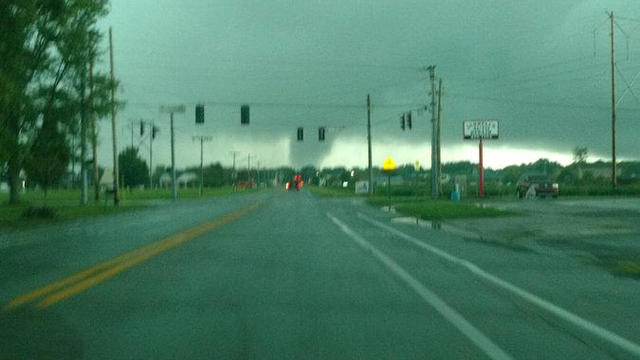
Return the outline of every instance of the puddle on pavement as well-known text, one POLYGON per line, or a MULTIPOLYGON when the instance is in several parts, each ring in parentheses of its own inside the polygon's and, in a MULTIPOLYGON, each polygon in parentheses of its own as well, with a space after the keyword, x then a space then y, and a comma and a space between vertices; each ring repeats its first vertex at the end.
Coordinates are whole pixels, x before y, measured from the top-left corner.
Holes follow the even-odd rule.
POLYGON ((381 209, 382 211, 394 214, 396 213, 396 208, 392 206, 391 207, 387 206, 382 206, 381 209))
POLYGON ((391 218, 391 223, 416 225, 423 228, 427 228, 437 230, 443 230, 443 224, 439 221, 434 221, 424 220, 414 217, 397 217, 392 219, 391 218))

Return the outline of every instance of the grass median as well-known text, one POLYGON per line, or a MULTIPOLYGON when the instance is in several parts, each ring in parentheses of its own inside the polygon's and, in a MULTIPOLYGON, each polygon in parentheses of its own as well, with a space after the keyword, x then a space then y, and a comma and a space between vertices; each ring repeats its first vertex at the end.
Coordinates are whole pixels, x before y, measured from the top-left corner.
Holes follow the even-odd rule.
POLYGON ((324 187, 312 185, 306 185, 304 188, 314 194, 327 197, 358 197, 367 196, 364 194, 356 194, 353 188, 324 187))
POLYGON ((438 220, 468 218, 495 217, 513 215, 512 212, 489 207, 472 200, 456 202, 448 200, 433 200, 427 197, 403 196, 393 196, 389 198, 385 196, 374 196, 370 198, 365 195, 360 195, 353 193, 355 189, 311 186, 305 188, 315 194, 327 197, 359 197, 366 198, 368 202, 372 205, 381 207, 386 206, 390 206, 396 209, 400 213, 420 218, 426 220, 438 220))
POLYGON ((469 218, 487 218, 512 215, 514 214, 511 212, 491 207, 485 206, 479 203, 462 201, 460 202, 455 202, 447 200, 441 200, 406 198, 395 198, 376 197, 369 199, 369 203, 376 206, 390 206, 400 213, 413 216, 426 220, 439 220, 469 218))

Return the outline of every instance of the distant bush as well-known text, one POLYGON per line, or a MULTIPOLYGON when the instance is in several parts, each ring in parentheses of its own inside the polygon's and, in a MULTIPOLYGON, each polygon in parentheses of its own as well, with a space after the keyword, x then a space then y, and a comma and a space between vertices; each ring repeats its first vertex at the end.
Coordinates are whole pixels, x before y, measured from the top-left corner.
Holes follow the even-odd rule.
POLYGON ((23 211, 22 216, 23 218, 36 219, 50 219, 56 217, 56 211, 53 207, 45 206, 30 206, 23 211))

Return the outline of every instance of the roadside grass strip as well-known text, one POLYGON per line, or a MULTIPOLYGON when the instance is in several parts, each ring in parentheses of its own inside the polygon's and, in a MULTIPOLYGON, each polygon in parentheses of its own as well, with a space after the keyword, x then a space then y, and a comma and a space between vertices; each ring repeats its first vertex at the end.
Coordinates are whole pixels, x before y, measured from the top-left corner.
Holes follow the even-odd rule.
POLYGON ((4 311, 12 310, 21 306, 36 302, 36 307, 42 309, 88 289, 132 267, 148 260, 166 251, 181 245, 214 229, 232 222, 257 209, 262 203, 257 203, 250 206, 234 211, 214 220, 204 223, 158 241, 123 254, 99 264, 93 266, 65 278, 42 287, 13 299, 3 307, 4 311))

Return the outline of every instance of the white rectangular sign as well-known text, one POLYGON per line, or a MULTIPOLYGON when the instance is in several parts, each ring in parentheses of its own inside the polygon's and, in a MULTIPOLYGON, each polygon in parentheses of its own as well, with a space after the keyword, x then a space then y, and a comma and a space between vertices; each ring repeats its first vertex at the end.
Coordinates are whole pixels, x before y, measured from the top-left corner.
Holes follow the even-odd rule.
POLYGON ((177 105, 175 106, 161 106, 160 108, 160 112, 163 113, 183 113, 187 110, 186 109, 185 105, 177 105))
POLYGON ((499 133, 499 125, 497 120, 471 120, 467 121, 463 121, 463 139, 498 139, 499 133))

